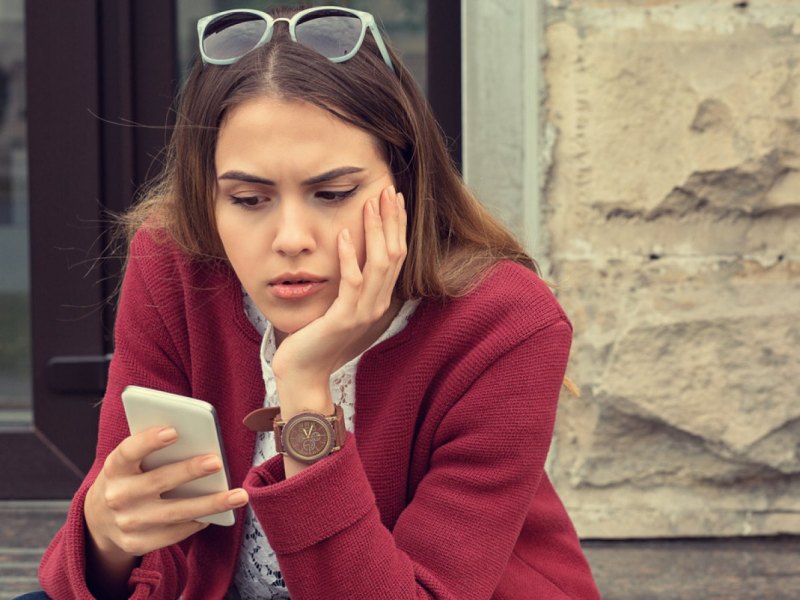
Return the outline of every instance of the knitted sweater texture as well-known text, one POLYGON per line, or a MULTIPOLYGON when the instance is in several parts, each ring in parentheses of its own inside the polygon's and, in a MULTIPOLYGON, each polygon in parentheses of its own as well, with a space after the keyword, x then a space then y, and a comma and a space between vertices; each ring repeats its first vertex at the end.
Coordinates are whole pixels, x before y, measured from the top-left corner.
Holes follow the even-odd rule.
MULTIPOLYGON (((199 398, 216 405, 232 484, 247 489, 253 509, 277 555, 288 590, 295 599, 521 599, 600 598, 573 527, 544 470, 571 341, 571 325, 549 290, 532 272, 507 261, 496 266, 470 295, 447 302, 424 300, 404 330, 369 350, 362 358, 356 377, 355 434, 348 433, 343 449, 286 480, 281 455, 252 467, 255 435, 241 424, 245 415, 262 405, 265 394, 259 360, 259 335, 244 315, 240 285, 234 274, 222 264, 192 262, 158 234, 139 232, 132 245, 115 327, 116 345, 101 413, 95 461, 74 498, 65 524, 50 544, 38 572, 44 590, 55 600, 92 597, 86 586, 84 498, 108 454, 129 434, 119 394, 128 385, 145 386, 199 398)), ((181 543, 146 554, 129 579, 130 598, 204 600, 224 597, 231 583, 242 534, 242 508, 233 527, 211 526, 181 543)))

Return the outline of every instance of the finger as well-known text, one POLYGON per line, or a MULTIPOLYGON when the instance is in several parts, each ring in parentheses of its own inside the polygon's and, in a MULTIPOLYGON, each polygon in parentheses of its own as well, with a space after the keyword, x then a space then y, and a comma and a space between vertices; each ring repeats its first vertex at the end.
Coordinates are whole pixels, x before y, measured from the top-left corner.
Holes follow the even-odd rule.
POLYGON ((359 266, 356 251, 349 230, 345 229, 340 232, 338 241, 340 276, 339 293, 335 303, 336 308, 345 311, 346 316, 353 316, 357 307, 363 281, 363 275, 359 266))
POLYGON ((407 254, 407 235, 408 217, 405 205, 405 198, 401 191, 397 197, 398 201, 399 215, 399 228, 398 232, 399 246, 401 251, 402 261, 404 261, 407 254))
POLYGON ((394 263, 399 257, 399 238, 400 218, 398 204, 398 194, 392 185, 386 193, 382 194, 380 207, 384 236, 386 245, 387 255, 390 263, 394 263))
POLYGON ((199 456, 158 467, 142 475, 141 480, 142 487, 152 494, 160 495, 181 485, 219 471, 222 467, 222 461, 218 456, 211 454, 199 456))
MULTIPOLYGON (((371 206, 365 218, 366 260, 363 271, 364 277, 364 282, 359 302, 359 307, 362 311, 366 310, 371 315, 374 307, 381 296, 381 291, 385 288, 387 275, 390 275, 392 271, 387 251, 387 244, 383 226, 383 220, 376 210, 380 205, 378 199, 371 206)), ((382 201, 386 202, 385 198, 392 193, 393 187, 390 186, 382 191, 382 201)))
POLYGON ((165 525, 156 528, 128 531, 119 530, 112 540, 124 552, 133 556, 141 556, 149 552, 175 544, 206 528, 210 524, 194 521, 165 525))
POLYGON ((402 194, 398 192, 394 194, 392 199, 393 217, 392 215, 393 226, 390 234, 387 235, 387 254, 390 264, 390 271, 387 275, 384 286, 381 292, 381 297, 390 301, 393 296, 399 274, 406 255, 406 250, 405 231, 407 218, 405 213, 402 194))
POLYGON ((194 521, 215 514, 239 508, 247 504, 249 500, 247 492, 240 487, 232 490, 205 495, 192 498, 170 499, 164 499, 150 505, 143 516, 150 524, 160 526, 164 524, 174 524, 194 521))
POLYGON ((205 517, 244 506, 249 500, 247 492, 240 488, 232 490, 188 498, 164 499, 157 496, 150 496, 146 501, 137 503, 135 508, 115 511, 113 518, 114 528, 123 536, 133 536, 183 523, 192 522, 205 517))
POLYGON ((174 443, 177 439, 177 431, 173 428, 153 427, 125 438, 107 457, 104 466, 104 474, 108 477, 113 477, 141 473, 141 463, 144 458, 153 452, 174 443))

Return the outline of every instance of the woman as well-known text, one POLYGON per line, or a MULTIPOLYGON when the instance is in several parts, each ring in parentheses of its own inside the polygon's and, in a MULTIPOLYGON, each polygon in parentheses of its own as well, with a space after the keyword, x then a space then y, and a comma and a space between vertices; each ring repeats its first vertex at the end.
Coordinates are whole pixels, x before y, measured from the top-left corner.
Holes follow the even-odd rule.
POLYGON ((407 70, 382 40, 371 14, 325 6, 298 12, 227 11, 199 21, 201 57, 183 88, 163 178, 128 217, 133 235, 116 323, 116 347, 102 409, 96 459, 74 500, 66 523, 47 550, 39 571, 44 590, 52 597, 219 598, 598 598, 571 522, 543 470, 571 340, 571 324, 516 241, 471 196, 452 165, 435 120, 407 70), (162 499, 163 492, 222 468, 218 457, 202 456, 142 473, 141 459, 176 440, 175 430, 155 428, 130 436, 119 396, 131 384, 201 398, 217 407, 233 490, 183 501, 162 499), (322 447, 281 434, 284 427, 310 436, 314 419, 333 423, 322 447), (234 527, 209 526, 195 519, 233 508, 237 518, 234 527))

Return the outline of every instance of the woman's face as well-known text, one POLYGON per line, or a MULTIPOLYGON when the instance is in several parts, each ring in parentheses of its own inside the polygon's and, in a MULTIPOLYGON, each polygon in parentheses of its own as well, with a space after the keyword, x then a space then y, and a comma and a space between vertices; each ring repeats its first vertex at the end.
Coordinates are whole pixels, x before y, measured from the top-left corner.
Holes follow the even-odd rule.
POLYGON ((393 183, 392 175, 373 137, 322 109, 304 102, 260 98, 245 102, 231 110, 220 128, 215 155, 216 181, 215 206, 216 226, 228 259, 245 290, 274 327, 278 341, 324 314, 338 295, 339 267, 337 236, 343 228, 349 229, 362 269, 366 258, 363 221, 364 205, 368 199, 378 197, 383 189, 393 183))

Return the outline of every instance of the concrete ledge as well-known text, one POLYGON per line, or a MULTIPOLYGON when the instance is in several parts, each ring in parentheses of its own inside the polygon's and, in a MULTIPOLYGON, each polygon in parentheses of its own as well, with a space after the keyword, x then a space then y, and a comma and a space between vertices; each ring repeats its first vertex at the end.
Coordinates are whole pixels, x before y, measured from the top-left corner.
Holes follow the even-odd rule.
MULTIPOLYGON (((671 599, 694 600, 721 598, 728 600, 796 600, 800 582, 800 563, 797 559, 800 537, 783 536, 779 537, 648 540, 584 540, 583 545, 604 599, 609 600, 671 599)), ((39 589, 36 574, 39 561, 49 541, 63 523, 68 503, 61 501, 14 501, 0 503, 0 600, 9 600, 24 592, 39 589)))

